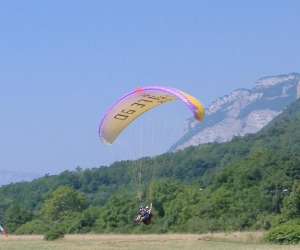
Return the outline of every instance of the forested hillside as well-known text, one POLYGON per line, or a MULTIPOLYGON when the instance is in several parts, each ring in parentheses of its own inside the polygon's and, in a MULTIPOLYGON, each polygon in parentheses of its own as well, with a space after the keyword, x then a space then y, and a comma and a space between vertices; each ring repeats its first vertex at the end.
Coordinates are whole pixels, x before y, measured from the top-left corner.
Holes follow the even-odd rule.
POLYGON ((0 188, 0 221, 7 226, 10 232, 23 233, 42 233, 57 227, 67 233, 88 232, 199 232, 225 230, 267 229, 275 225, 296 219, 300 216, 300 145, 300 100, 290 106, 267 126, 257 134, 235 139, 228 143, 203 145, 199 147, 191 147, 175 153, 169 153, 153 158, 146 158, 135 161, 116 162, 110 166, 84 170, 79 168, 75 171, 66 171, 56 176, 46 176, 31 182, 12 184, 0 188), (152 202, 154 207, 154 223, 149 226, 136 226, 132 222, 139 205, 138 192, 143 194, 142 202, 152 202), (142 169, 142 182, 137 181, 138 169, 142 169))

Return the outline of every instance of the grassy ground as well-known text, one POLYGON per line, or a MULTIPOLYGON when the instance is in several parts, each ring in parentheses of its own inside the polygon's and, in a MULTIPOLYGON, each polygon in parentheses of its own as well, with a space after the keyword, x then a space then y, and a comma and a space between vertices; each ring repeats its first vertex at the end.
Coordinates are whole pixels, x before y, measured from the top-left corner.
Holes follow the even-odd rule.
POLYGON ((293 250, 300 249, 300 246, 281 246, 265 244, 261 242, 263 233, 257 232, 255 233, 235 233, 227 234, 221 233, 217 234, 195 235, 181 235, 177 234, 163 235, 68 235, 62 240, 50 242, 44 241, 41 236, 10 236, 7 238, 4 237, 0 238, 0 250, 94 250, 98 249, 105 250, 152 250, 150 249, 157 250, 210 250, 293 250))

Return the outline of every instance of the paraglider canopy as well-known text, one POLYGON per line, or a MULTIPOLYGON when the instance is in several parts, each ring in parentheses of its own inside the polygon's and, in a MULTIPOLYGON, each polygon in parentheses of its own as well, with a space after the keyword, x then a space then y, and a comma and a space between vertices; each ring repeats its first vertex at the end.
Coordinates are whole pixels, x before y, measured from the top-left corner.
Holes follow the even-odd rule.
POLYGON ((201 121, 204 119, 205 114, 205 110, 202 104, 194 97, 178 89, 158 86, 152 86, 146 87, 139 88, 129 93, 122 97, 107 111, 100 124, 99 131, 99 135, 102 140, 107 143, 112 144, 122 131, 132 123, 136 119, 143 114, 148 111, 163 104, 178 100, 182 101, 193 113, 196 120, 201 121))

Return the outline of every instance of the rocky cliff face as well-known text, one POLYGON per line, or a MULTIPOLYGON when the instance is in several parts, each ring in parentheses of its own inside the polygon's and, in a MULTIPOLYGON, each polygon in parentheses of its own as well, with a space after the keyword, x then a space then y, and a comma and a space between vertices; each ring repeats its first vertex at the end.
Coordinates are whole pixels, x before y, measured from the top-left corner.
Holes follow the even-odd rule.
POLYGON ((192 145, 196 145, 214 142, 224 142, 229 141, 236 136, 243 136, 251 133, 255 133, 267 124, 276 116, 281 113, 286 106, 300 97, 300 74, 294 73, 290 74, 266 77, 259 79, 253 89, 238 89, 225 96, 217 99, 206 109, 206 119, 201 125, 192 118, 188 120, 183 136, 176 144, 172 146, 171 151, 179 150, 192 145))

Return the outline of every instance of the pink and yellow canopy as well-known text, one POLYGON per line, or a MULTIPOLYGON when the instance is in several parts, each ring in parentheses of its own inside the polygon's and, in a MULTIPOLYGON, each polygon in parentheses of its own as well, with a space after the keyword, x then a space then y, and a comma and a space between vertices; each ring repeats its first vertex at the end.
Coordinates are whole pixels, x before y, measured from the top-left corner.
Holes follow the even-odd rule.
POLYGON ((194 97, 178 89, 158 86, 152 86, 146 87, 139 88, 127 94, 118 100, 106 113, 101 122, 99 129, 99 134, 101 139, 108 143, 113 143, 120 133, 136 119, 143 114, 148 111, 163 104, 178 100, 179 100, 186 104, 188 108, 192 111, 196 120, 203 121, 205 114, 205 110, 202 104, 194 97))

